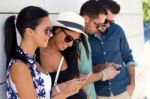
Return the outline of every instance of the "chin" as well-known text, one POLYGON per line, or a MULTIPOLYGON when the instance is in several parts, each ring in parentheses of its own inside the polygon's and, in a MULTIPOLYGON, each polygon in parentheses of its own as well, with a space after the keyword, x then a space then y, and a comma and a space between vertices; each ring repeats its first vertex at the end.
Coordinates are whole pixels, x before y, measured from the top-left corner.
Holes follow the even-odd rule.
POLYGON ((91 35, 95 33, 93 32, 88 32, 88 34, 92 34, 91 35))
POLYGON ((105 32, 107 30, 101 30, 101 32, 105 32))
POLYGON ((47 43, 42 45, 41 44, 41 48, 46 48, 47 47, 47 43))
POLYGON ((59 50, 62 51, 63 51, 67 48, 63 48, 61 49, 59 50))

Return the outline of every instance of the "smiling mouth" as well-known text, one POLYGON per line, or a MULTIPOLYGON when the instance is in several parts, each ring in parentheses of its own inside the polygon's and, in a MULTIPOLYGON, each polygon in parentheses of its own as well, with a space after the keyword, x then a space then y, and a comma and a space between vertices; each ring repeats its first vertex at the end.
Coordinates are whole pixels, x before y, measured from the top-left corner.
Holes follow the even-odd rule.
POLYGON ((65 44, 64 46, 65 50, 67 47, 65 44))

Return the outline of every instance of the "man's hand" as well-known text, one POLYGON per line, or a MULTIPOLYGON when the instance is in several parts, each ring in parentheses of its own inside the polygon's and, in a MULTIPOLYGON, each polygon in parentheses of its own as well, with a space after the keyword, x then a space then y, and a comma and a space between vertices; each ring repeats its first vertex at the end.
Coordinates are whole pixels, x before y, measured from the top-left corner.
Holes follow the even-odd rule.
POLYGON ((113 67, 112 68, 117 70, 120 66, 121 68, 121 65, 113 63, 108 63, 104 64, 104 66, 105 68, 109 67, 113 67))
POLYGON ((135 88, 135 65, 130 64, 129 66, 128 64, 128 71, 130 80, 130 84, 128 85, 127 90, 130 96, 132 96, 133 93, 135 88))
POLYGON ((121 65, 113 63, 105 63, 103 64, 99 64, 95 66, 93 66, 93 72, 96 73, 103 71, 105 68, 110 67, 111 67, 117 70, 120 66, 121 68, 121 65))
POLYGON ((115 69, 111 67, 108 67, 102 71, 102 76, 103 74, 102 79, 102 81, 109 80, 114 78, 121 72, 119 71, 118 71, 115 69))
POLYGON ((130 84, 129 86, 128 84, 127 90, 130 96, 132 96, 135 88, 135 84, 130 84))

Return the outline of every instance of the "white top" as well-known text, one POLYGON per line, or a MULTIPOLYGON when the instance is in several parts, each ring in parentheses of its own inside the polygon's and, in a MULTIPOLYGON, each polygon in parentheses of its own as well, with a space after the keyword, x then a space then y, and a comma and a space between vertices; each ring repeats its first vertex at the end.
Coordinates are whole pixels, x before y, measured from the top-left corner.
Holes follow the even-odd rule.
MULTIPOLYGON (((49 74, 47 75, 43 73, 41 73, 41 76, 44 80, 44 88, 45 86, 46 95, 45 99, 50 99, 50 94, 52 81, 50 75, 49 74)), ((14 83, 12 81, 10 76, 9 78, 10 84, 14 91, 17 93, 16 87, 14 83)))
POLYGON ((50 94, 52 82, 51 78, 49 74, 48 75, 41 73, 41 76, 44 80, 44 85, 46 93, 46 98, 44 99, 50 99, 50 94))

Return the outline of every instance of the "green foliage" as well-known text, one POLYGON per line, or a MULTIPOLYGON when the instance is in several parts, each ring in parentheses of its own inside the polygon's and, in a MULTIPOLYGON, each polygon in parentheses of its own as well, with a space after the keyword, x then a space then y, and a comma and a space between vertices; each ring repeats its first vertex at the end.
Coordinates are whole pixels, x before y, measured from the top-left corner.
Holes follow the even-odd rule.
POLYGON ((143 9, 144 19, 144 23, 146 23, 150 22, 150 0, 143 0, 143 9))

